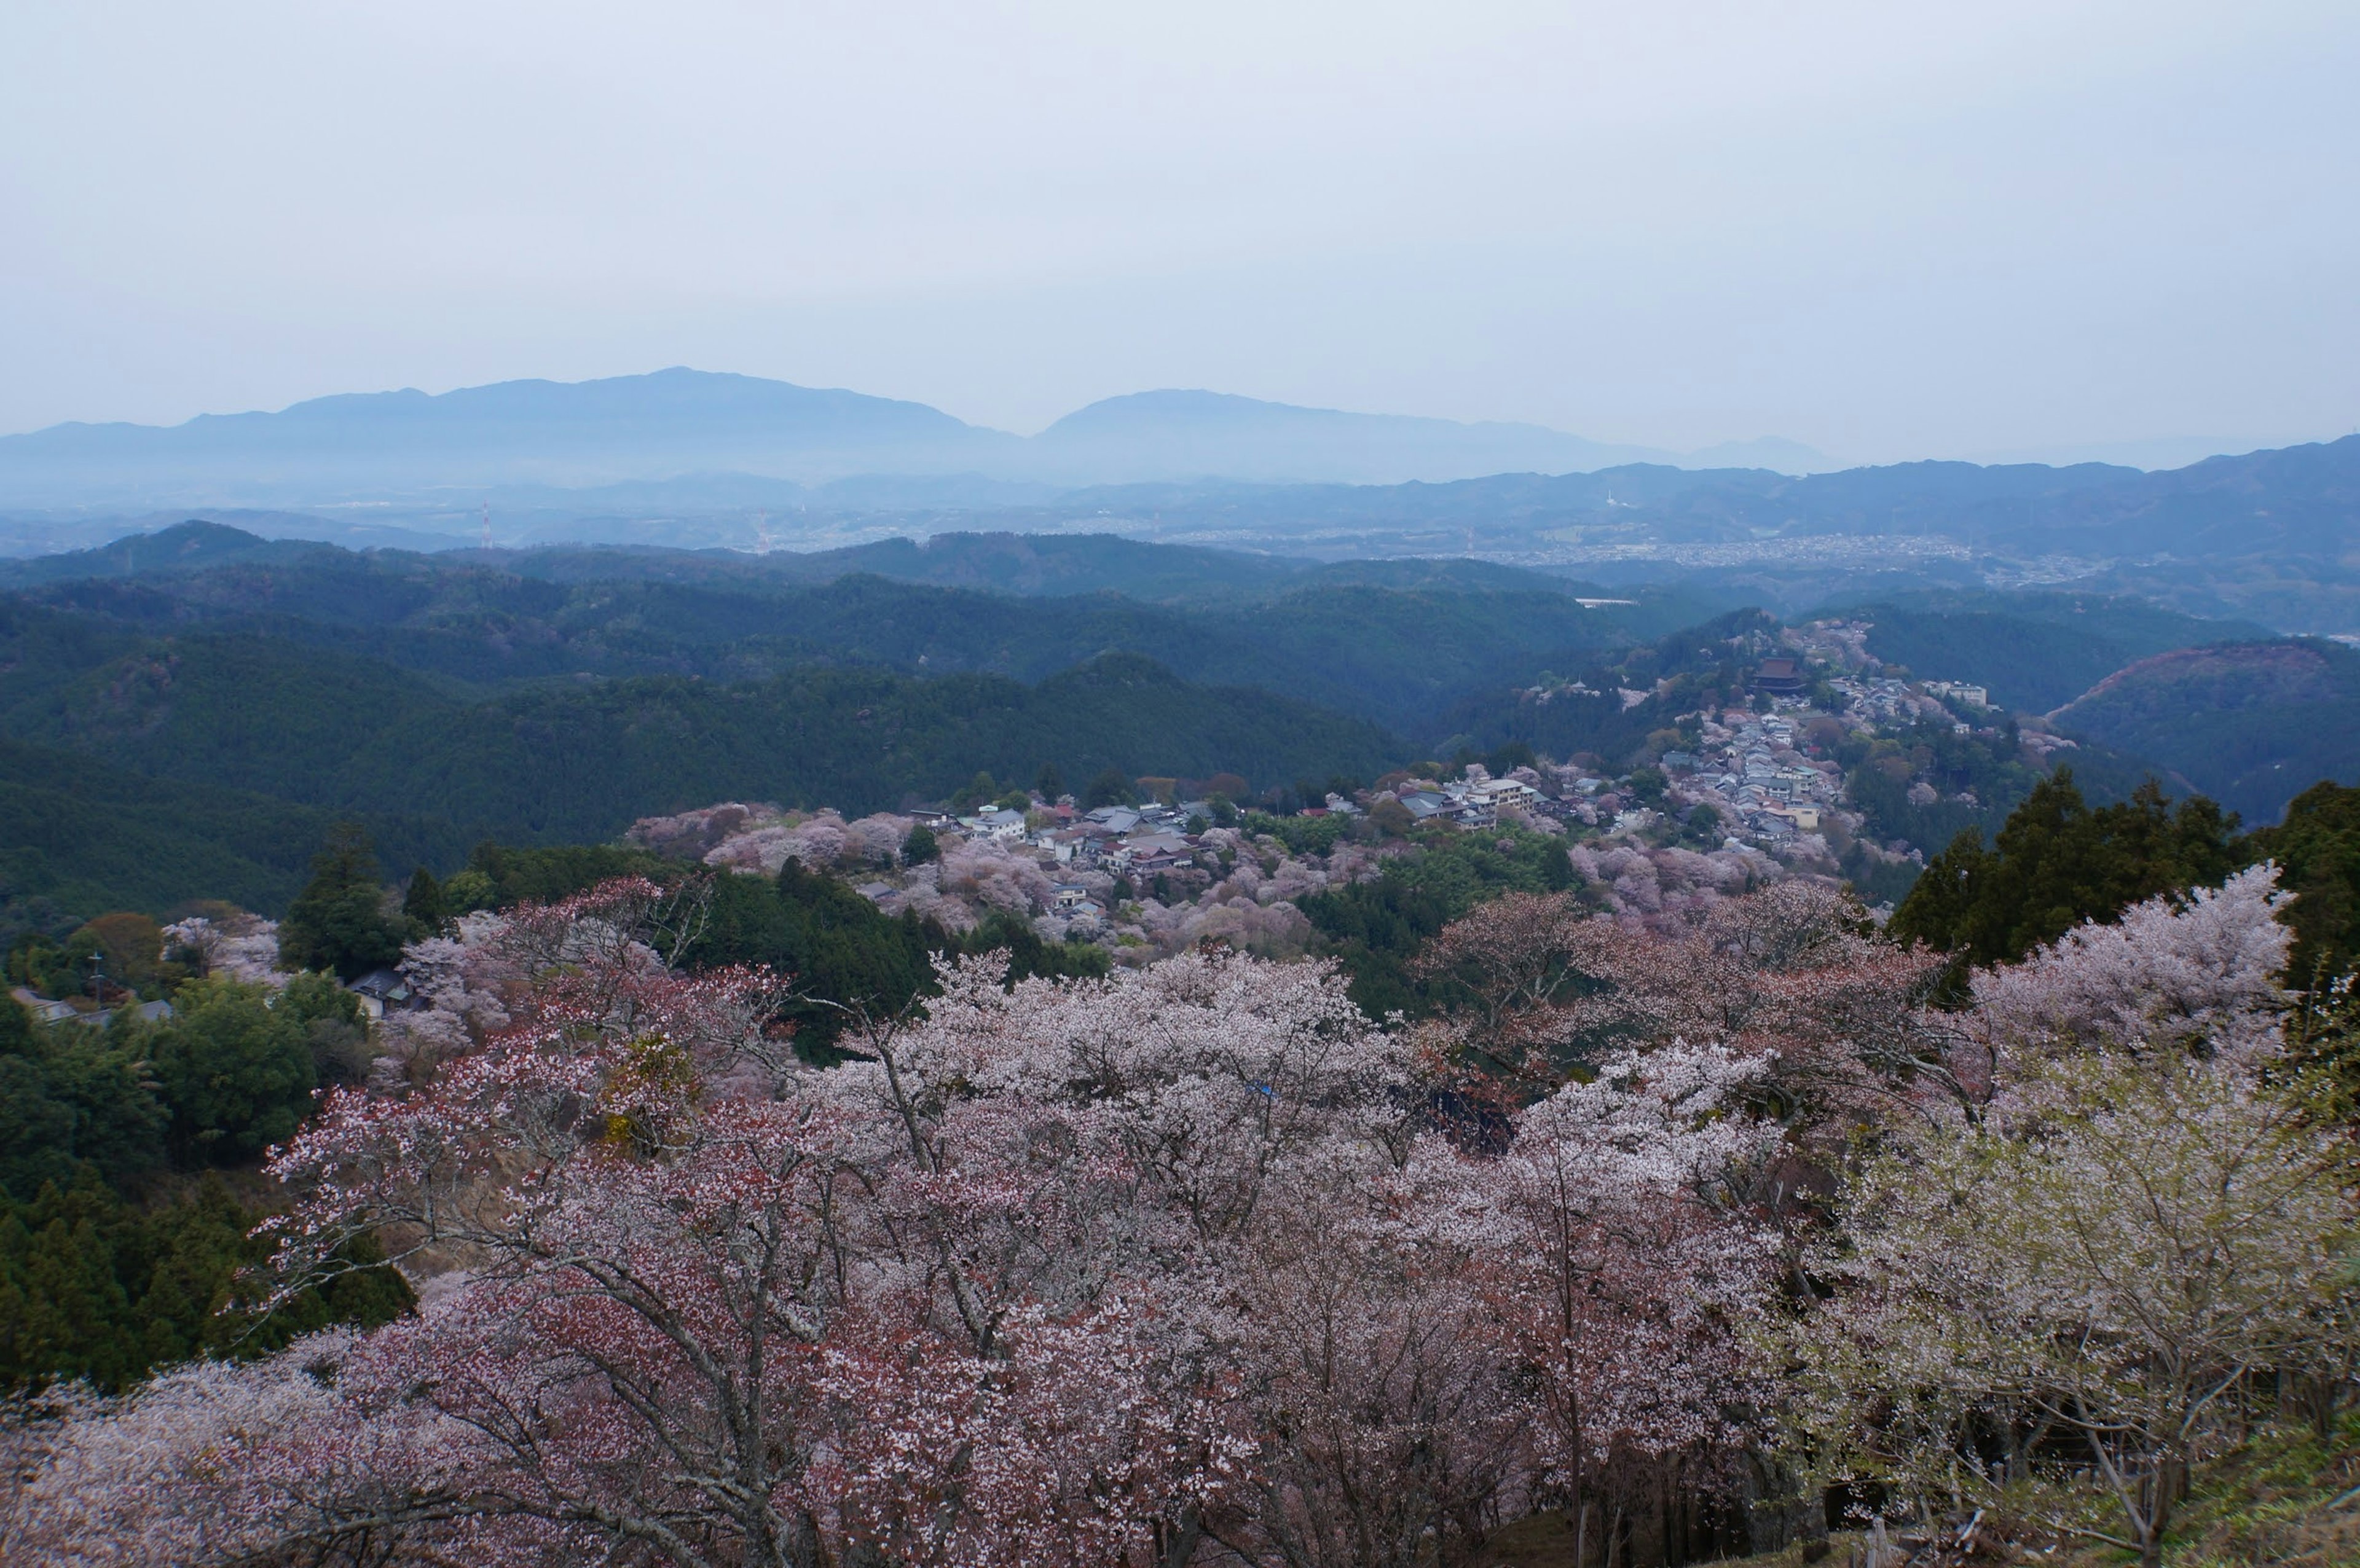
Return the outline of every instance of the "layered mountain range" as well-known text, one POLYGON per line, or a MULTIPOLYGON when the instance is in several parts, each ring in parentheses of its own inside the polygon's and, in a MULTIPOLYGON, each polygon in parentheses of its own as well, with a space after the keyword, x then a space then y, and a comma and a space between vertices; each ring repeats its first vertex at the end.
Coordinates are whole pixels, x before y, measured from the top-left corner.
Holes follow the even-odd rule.
POLYGON ((812 485, 858 476, 972 476, 965 498, 1017 498, 1000 485, 1067 486, 1202 478, 1373 483, 1452 479, 1508 471, 1571 472, 1635 462, 1826 466, 1819 455, 1791 442, 1743 443, 1693 458, 1651 449, 1609 445, 1526 423, 1473 423, 1296 407, 1204 391, 1165 390, 1109 398, 1072 413, 1030 439, 967 423, 927 405, 746 376, 680 369, 572 384, 527 379, 431 395, 415 390, 320 397, 279 411, 200 417, 172 427, 72 423, 0 440, 0 504, 49 505, 147 499, 325 499, 458 487, 541 485, 575 489, 730 474, 812 485))

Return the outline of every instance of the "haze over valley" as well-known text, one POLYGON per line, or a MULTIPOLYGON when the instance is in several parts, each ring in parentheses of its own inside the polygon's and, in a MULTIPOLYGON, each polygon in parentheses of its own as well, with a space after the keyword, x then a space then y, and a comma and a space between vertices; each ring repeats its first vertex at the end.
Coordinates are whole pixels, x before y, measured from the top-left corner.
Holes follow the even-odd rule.
POLYGON ((180 6, 0 10, 0 1564, 273 1568, 2347 1568, 2360 1542, 2360 326, 2347 275, 2360 228, 2360 15, 2317 0, 1627 5, 1084 5, 180 6))

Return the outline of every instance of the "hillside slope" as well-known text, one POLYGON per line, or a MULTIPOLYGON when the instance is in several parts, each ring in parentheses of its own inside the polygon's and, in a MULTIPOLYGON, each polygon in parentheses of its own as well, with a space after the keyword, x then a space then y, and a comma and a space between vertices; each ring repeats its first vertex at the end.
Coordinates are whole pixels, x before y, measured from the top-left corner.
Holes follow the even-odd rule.
POLYGON ((1986 685, 1997 706, 2036 713, 2059 707, 2137 659, 2169 650, 2271 635, 2267 628, 2249 623, 2202 619, 2133 599, 2088 594, 1961 593, 1939 596, 1916 595, 1844 608, 1837 613, 1872 623, 1865 647, 1879 659, 1906 666, 1918 677, 1961 680, 1986 685))
MULTIPOLYGON (((139 542, 26 563, 0 573, 40 605, 158 631, 199 627, 283 637, 485 687, 555 676, 669 674, 755 680, 815 663, 881 665, 926 673, 986 670, 1032 682, 1108 651, 1142 654, 1201 684, 1257 687, 1418 734, 1470 686, 1525 681, 1540 666, 1631 640, 1633 628, 1679 616, 1686 604, 1656 596, 1632 607, 1584 608, 1568 581, 1479 562, 1378 562, 1255 576, 1250 559, 1102 540, 1107 549, 1076 555, 1043 540, 978 540, 973 552, 901 551, 961 574, 1077 586, 1108 577, 1175 590, 1186 603, 1153 604, 1108 592, 1013 594, 849 575, 806 582, 769 558, 605 550, 422 556, 250 540, 234 531, 193 523, 139 542)), ((862 558, 890 565, 897 551, 862 558)))
POLYGON ((809 667, 729 684, 678 675, 539 681, 489 696, 370 658, 262 632, 201 629, 162 635, 0 599, 0 730, 20 741, 82 753, 116 769, 246 791, 315 807, 439 818, 468 836, 598 841, 639 817, 736 797, 867 811, 949 793, 978 769, 1026 781, 1046 762, 1077 781, 1102 770, 1199 777, 1230 770, 1265 787, 1343 773, 1373 778, 1408 750, 1379 725, 1267 691, 1187 682, 1139 655, 1109 654, 1031 685, 993 673, 918 674, 873 668, 809 667))
POLYGON ((2049 716, 2058 727, 2152 759, 2258 825, 2277 822, 2292 796, 2323 778, 2348 783, 2360 779, 2360 652, 2319 639, 2288 639, 2180 649, 2142 659, 2117 672, 2049 716))

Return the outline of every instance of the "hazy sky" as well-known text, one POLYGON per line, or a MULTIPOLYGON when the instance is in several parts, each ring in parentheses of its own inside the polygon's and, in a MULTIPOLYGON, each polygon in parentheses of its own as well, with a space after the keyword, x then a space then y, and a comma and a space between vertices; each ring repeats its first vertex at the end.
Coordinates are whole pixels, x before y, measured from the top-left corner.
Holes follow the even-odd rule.
POLYGON ((683 363, 921 399, 973 420, 1025 431, 1099 396, 1172 385, 1363 409, 1537 421, 1597 438, 1682 446, 1776 432, 1852 459, 1992 454, 2193 435, 2246 446, 2344 434, 2360 420, 2360 5, 2218 1, 1533 4, 956 4, 221 3, 17 3, 0 9, 0 430, 77 419, 167 421, 338 391, 618 374, 683 363))

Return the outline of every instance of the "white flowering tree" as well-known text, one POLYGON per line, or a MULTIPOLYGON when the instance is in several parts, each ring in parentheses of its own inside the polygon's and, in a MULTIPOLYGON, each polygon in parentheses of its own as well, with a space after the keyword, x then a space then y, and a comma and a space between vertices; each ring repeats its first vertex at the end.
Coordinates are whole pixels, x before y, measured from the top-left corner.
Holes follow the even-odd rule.
POLYGON ((1848 1185, 1836 1228, 1809 1260, 1833 1298, 1798 1321, 1779 1351, 1798 1367, 1797 1419, 1834 1471, 1920 1496, 2044 1497, 2055 1526, 2132 1549, 2154 1565, 2191 1471, 2242 1435, 2256 1380, 2346 1381, 2355 1348, 2355 1171, 2347 1135, 2312 1115, 2302 1081, 2277 1045, 2275 973, 2286 949, 2265 869, 2180 906, 2162 900, 2134 909, 2117 928, 2078 931, 2013 971, 1978 977, 1970 1029, 1989 1050, 1989 1103, 1983 1114, 1898 1127, 1848 1185), (2114 1501, 2112 1520, 2080 1510, 2042 1479, 2087 1472, 2114 1501))

